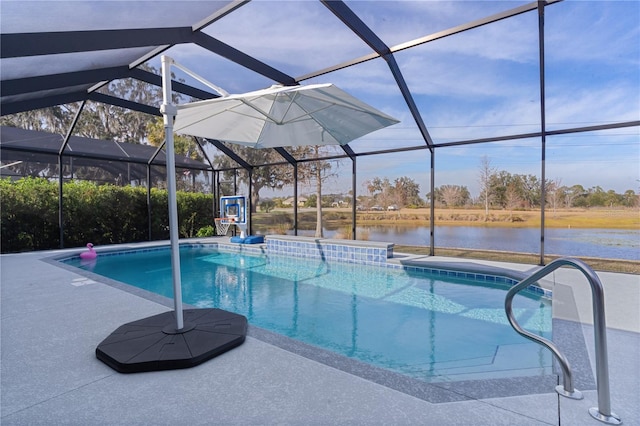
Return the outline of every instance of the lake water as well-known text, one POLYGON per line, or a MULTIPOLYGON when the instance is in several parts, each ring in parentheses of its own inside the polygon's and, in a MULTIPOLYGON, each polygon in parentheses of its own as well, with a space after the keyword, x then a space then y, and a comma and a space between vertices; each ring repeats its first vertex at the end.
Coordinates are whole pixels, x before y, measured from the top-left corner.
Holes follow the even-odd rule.
MULTIPOLYGON (((640 230, 620 229, 566 229, 548 228, 545 233, 545 254, 549 254, 578 257, 592 257, 631 260, 640 260, 640 230)), ((435 247, 497 250, 539 254, 540 250, 540 230, 536 228, 506 228, 447 226, 435 226, 435 247)), ((357 232, 359 236, 367 235, 367 239, 374 241, 391 242, 397 244, 430 246, 429 227, 401 226, 374 226, 372 227, 358 227, 357 232)), ((325 229, 324 238, 332 238, 337 234, 337 230, 325 229)), ((315 231, 299 231, 299 235, 313 235, 315 231)))

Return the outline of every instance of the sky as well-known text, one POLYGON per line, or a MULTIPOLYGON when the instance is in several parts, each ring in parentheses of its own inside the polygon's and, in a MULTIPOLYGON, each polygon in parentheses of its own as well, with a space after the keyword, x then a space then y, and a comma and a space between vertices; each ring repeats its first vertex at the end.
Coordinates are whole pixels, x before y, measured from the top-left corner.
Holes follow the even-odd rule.
MULTIPOLYGON (((435 143, 541 131, 537 13, 535 11, 396 53, 395 57, 430 134, 435 143)), ((640 2, 630 1, 566 1, 545 8, 545 82, 546 128, 551 130, 640 120, 640 2)), ((319 2, 297 1, 255 1, 205 29, 207 33, 295 77, 368 54, 369 47, 345 27, 319 2)), ((620 192, 640 188, 640 129, 636 127, 546 138, 546 177, 568 185, 598 186, 620 192)), ((525 4, 521 2, 460 1, 432 2, 347 1, 347 5, 390 47, 525 4)), ((379 59, 305 81, 301 84, 330 82, 400 120, 399 124, 361 138, 350 145, 357 152, 425 144, 385 61, 379 59)), ((487 156, 495 168, 513 173, 541 175, 541 142, 540 138, 436 149, 436 186, 447 184, 465 185, 476 194, 481 157, 487 156)), ((430 156, 427 150, 358 158, 358 193, 363 193, 363 182, 377 176, 392 180, 406 175, 420 184, 423 196, 429 190, 430 156)), ((189 61, 201 75, 230 92, 238 93, 271 85, 263 77, 243 74, 225 60, 213 61, 199 46, 169 52, 178 62, 189 61)), ((327 191, 350 188, 350 161, 343 162, 339 170, 342 177, 328 183, 327 191)))
MULTIPOLYGON (((533 11, 395 53, 396 60, 433 142, 439 143, 541 131, 541 106, 537 11, 533 11)), ((547 131, 640 120, 640 1, 567 0, 545 7, 545 98, 547 131)), ((371 53, 371 49, 318 1, 252 1, 203 30, 208 34, 296 78, 371 53)), ((546 136, 546 177, 566 185, 598 186, 617 191, 640 190, 640 127, 635 127, 568 135, 546 136)), ((387 45, 391 47, 529 3, 521 1, 355 1, 344 1, 387 45)), ((331 83, 401 121, 350 143, 355 152, 425 145, 425 142, 384 59, 377 59, 301 82, 302 84, 331 83)), ((194 24, 189 9, 193 7, 202 18, 225 2, 181 2, 182 8, 169 1, 73 1, 45 7, 34 1, 29 16, 41 15, 51 23, 74 14, 88 28, 126 28, 135 25, 154 27, 194 24)), ((512 173, 541 175, 541 140, 537 138, 436 149, 436 186, 451 184, 466 186, 476 196, 481 158, 486 155, 494 168, 512 173)), ((178 45, 165 52, 181 64, 232 94, 266 88, 274 82, 195 45, 178 45)), ((357 191, 362 194, 364 182, 375 177, 394 179, 405 176, 420 184, 422 197, 430 190, 430 155, 428 149, 404 153, 359 157, 357 191)), ((326 192, 347 192, 351 187, 351 166, 348 159, 337 169, 340 176, 327 183, 326 192)), ((187 83, 202 88, 196 80, 175 71, 187 83)), ((3 1, 3 14, 8 13, 12 0, 3 1)), ((160 68, 160 59, 153 59, 151 65, 160 68)))

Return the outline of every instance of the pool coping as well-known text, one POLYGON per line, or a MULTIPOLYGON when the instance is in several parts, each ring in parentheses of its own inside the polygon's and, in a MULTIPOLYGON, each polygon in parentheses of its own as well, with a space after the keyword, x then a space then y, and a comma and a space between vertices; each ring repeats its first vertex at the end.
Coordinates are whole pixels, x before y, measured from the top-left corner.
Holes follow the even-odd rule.
MULTIPOLYGON (((553 366, 554 374, 505 378, 468 380, 445 382, 427 382, 377 367, 365 363, 249 324, 248 336, 312 360, 384 386, 432 403, 444 403, 471 400, 490 397, 508 397, 546 393, 560 382, 558 375, 559 367, 554 359, 553 366)), ((566 354, 572 361, 572 366, 576 371, 580 371, 580 380, 573 384, 581 390, 591 390, 596 389, 595 381, 591 372, 587 348, 582 333, 575 333, 579 323, 553 318, 553 340, 565 341, 567 350, 571 349, 571 353, 566 354)), ((82 250, 45 257, 39 260, 107 285, 154 302, 174 310, 173 298, 167 297, 78 268, 65 264, 62 260, 77 257, 82 250)), ((390 267, 402 267, 432 270, 445 270, 443 266, 439 269, 437 265, 455 266, 454 272, 464 274, 472 272, 475 264, 466 262, 429 262, 429 267, 420 263, 422 257, 398 253, 394 263, 393 258, 389 259, 390 267)), ((180 246, 204 246, 217 245, 235 252, 243 252, 268 254, 265 245, 247 245, 230 243, 223 239, 193 239, 180 242, 180 246)), ((101 254, 117 255, 135 251, 148 251, 169 249, 168 243, 164 241, 149 243, 136 243, 98 249, 101 254)), ((480 268, 482 274, 509 274, 509 278, 515 280, 525 277, 526 273, 482 264, 480 268)), ((546 290, 542 297, 551 297, 551 293, 546 290)), ((185 309, 198 307, 184 303, 185 309)))

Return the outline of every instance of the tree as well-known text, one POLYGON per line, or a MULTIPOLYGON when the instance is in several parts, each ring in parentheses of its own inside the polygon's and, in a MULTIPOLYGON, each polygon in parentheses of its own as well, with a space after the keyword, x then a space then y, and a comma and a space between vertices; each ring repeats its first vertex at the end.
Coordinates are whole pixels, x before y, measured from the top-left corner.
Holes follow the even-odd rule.
MULTIPOLYGON (((248 185, 251 180, 251 212, 255 214, 260 199, 259 193, 262 188, 282 189, 284 186, 293 182, 293 171, 291 166, 287 165, 275 165, 273 166, 254 167, 250 173, 242 173, 238 174, 240 183, 248 185)), ((224 143, 241 158, 250 164, 260 164, 280 162, 284 159, 275 150, 269 149, 256 149, 235 144, 230 144, 224 143)), ((239 168, 238 164, 225 154, 222 153, 214 157, 213 161, 217 169, 226 169, 239 168)), ((224 179, 228 180, 233 178, 235 173, 234 170, 227 170, 223 172, 224 179)))
POLYGON ((482 156, 481 160, 479 174, 479 179, 480 189, 481 193, 480 198, 483 202, 485 207, 485 221, 488 221, 489 208, 494 194, 491 185, 493 176, 497 170, 491 165, 490 159, 486 156, 482 156))
POLYGON ((383 190, 383 185, 382 180, 378 177, 376 177, 372 180, 367 180, 365 183, 367 190, 374 200, 377 192, 378 193, 383 190))
POLYGON ((599 186, 594 186, 596 187, 589 188, 587 197, 588 201, 588 206, 595 207, 604 207, 607 203, 607 195, 603 189, 599 186))
POLYGON ((393 195, 393 188, 388 178, 386 177, 382 179, 377 177, 372 180, 368 182, 367 186, 370 193, 375 203, 379 204, 385 207, 392 203, 393 195))
POLYGON ((574 204, 576 200, 580 197, 584 198, 586 191, 583 186, 579 185, 573 185, 565 190, 565 206, 570 209, 574 204))
POLYGON ((268 213, 273 210, 274 207, 275 209, 276 203, 274 200, 270 199, 269 199, 261 202, 260 206, 263 211, 267 213, 268 213))
POLYGON ((561 201, 564 197, 564 193, 560 178, 547 182, 546 191, 546 195, 547 201, 551 206, 553 212, 555 213, 557 208, 561 201))
POLYGON ((639 198, 635 191, 631 189, 628 189, 622 196, 623 200, 622 202, 624 206, 629 207, 637 207, 639 202, 639 198))
POLYGON ((623 200, 623 196, 619 194, 618 194, 613 190, 609 190, 606 194, 606 203, 610 208, 614 206, 622 205, 623 200))
POLYGON ((507 186, 505 193, 505 207, 509 209, 510 214, 509 219, 513 222, 513 209, 517 207, 522 201, 518 190, 515 184, 513 183, 507 186))
MULTIPOLYGON (((315 184, 315 193, 316 199, 321 201, 316 203, 316 224, 315 237, 323 237, 322 204, 322 186, 325 181, 336 174, 332 172, 332 166, 330 162, 325 160, 318 160, 302 163, 298 168, 299 178, 311 184, 315 184)), ((324 147, 316 145, 314 146, 303 146, 290 149, 295 158, 304 158, 306 159, 313 158, 317 159, 321 157, 324 147)))
POLYGON ((452 207, 464 205, 469 199, 469 193, 466 187, 457 185, 443 185, 436 189, 437 200, 443 204, 448 207, 452 207))
POLYGON ((394 180, 394 184, 393 191, 396 204, 402 207, 409 205, 419 205, 423 203, 419 196, 419 185, 415 181, 408 177, 404 176, 394 180))
POLYGON ((516 175, 520 181, 522 187, 523 195, 524 200, 528 203, 529 208, 536 206, 541 206, 541 184, 536 175, 516 175))
POLYGON ((522 197, 522 185, 518 175, 513 175, 506 171, 500 171, 492 174, 490 178, 490 191, 492 194, 491 203, 506 208, 507 206, 506 194, 507 188, 511 187, 511 190, 518 194, 521 199, 522 197))

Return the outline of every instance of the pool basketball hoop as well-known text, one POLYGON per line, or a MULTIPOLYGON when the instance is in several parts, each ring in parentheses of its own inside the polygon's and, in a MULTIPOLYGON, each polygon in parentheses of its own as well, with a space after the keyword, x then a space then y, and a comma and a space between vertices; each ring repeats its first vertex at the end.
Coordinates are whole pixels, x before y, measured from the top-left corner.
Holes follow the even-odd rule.
POLYGON ((215 218, 215 223, 217 235, 226 235, 228 228, 232 225, 237 227, 240 232, 239 236, 235 235, 231 237, 230 242, 242 244, 259 244, 264 242, 264 237, 257 235, 247 235, 247 231, 250 229, 249 225, 250 215, 247 213, 250 211, 246 196, 238 195, 232 196, 221 196, 220 203, 219 218, 215 218))
POLYGON ((216 230, 218 230, 218 226, 220 226, 220 230, 218 231, 218 235, 225 235, 230 225, 235 225, 240 231, 240 237, 245 238, 248 226, 247 215, 247 205, 245 196, 237 195, 233 196, 224 196, 220 198, 220 220, 216 220, 216 230), (226 225, 226 229, 222 227, 226 225), (222 230, 225 232, 221 234, 222 230))

